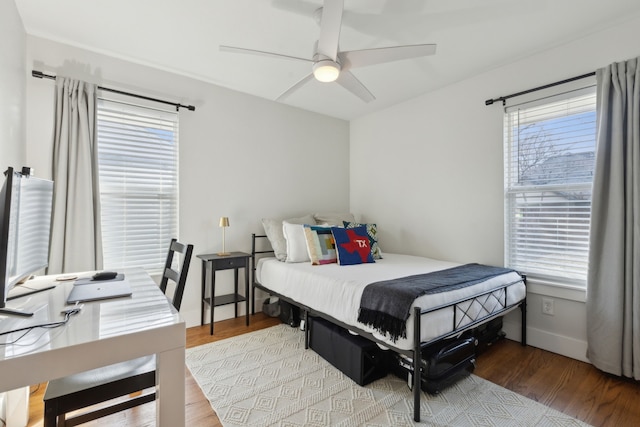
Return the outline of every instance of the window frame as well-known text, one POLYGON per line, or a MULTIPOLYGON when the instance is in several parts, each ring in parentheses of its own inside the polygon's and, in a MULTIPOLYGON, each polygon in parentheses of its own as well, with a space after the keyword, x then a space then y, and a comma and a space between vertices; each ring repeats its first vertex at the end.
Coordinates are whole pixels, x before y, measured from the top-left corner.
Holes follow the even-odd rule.
MULTIPOLYGON (((115 98, 98 97, 96 120, 96 135, 98 155, 98 169, 100 176, 101 221, 103 239, 104 269, 118 269, 140 267, 145 269, 150 274, 161 274, 164 268, 170 238, 178 237, 179 225, 179 117, 178 112, 138 103, 134 104, 115 98), (150 128, 158 134, 164 132, 171 137, 157 139, 167 139, 166 145, 169 150, 159 150, 155 153, 162 158, 170 155, 172 180, 167 187, 171 188, 170 193, 159 189, 155 192, 145 190, 125 192, 136 188, 132 181, 122 183, 125 193, 113 192, 113 185, 107 185, 103 174, 106 168, 104 163, 105 149, 104 122, 100 115, 104 114, 105 109, 110 110, 121 110, 121 115, 126 116, 128 110, 132 121, 136 122, 134 111, 143 112, 150 117, 155 117, 159 124, 151 123, 150 128), (144 210, 144 202, 160 204, 165 202, 171 207, 161 209, 165 214, 156 214, 161 225, 153 231, 147 230, 145 236, 150 236, 148 252, 153 252, 153 262, 149 264, 149 258, 141 255, 143 259, 137 262, 139 250, 143 245, 141 238, 132 239, 131 242, 140 242, 126 245, 122 248, 117 247, 109 233, 117 235, 119 231, 110 231, 109 227, 118 222, 109 217, 108 210, 119 197, 123 204, 132 201, 142 204, 135 209, 144 210), (120 251, 124 252, 114 264, 114 257, 109 255, 109 251, 120 251), (172 122, 171 131, 161 128, 162 124, 169 126, 172 122), (138 197, 131 198, 131 194, 138 194, 138 197), (159 235, 157 230, 164 230, 159 235), (106 201, 105 196, 111 200, 106 201)), ((141 144, 146 144, 146 148, 141 148, 139 153, 135 153, 136 148, 133 141, 130 149, 134 154, 123 152, 131 155, 130 159, 150 153, 154 142, 153 137, 146 140, 141 135, 141 144)), ((158 182, 164 178, 159 173, 156 180, 142 182, 137 188, 142 188, 146 184, 156 183, 158 188, 162 187, 158 182)), ((150 173, 145 177, 137 177, 143 180, 148 180, 150 173)), ((140 127, 145 118, 136 124, 140 127)), ((117 167, 112 164, 110 173, 117 167)), ((142 224, 139 229, 145 229, 142 224)), ((128 137, 123 136, 123 141, 128 137)), ((129 120, 123 117, 123 121, 129 120)), ((135 169, 129 166, 129 170, 135 169)), ((134 175, 128 172, 128 176, 134 175)))
MULTIPOLYGON (((587 235, 587 251, 584 257, 585 261, 584 278, 570 278, 552 274, 546 274, 521 268, 517 263, 513 263, 511 250, 513 226, 512 216, 513 216, 510 197, 514 194, 521 194, 526 190, 541 191, 561 188, 587 191, 591 192, 592 180, 588 183, 580 183, 553 185, 548 184, 523 186, 511 186, 509 181, 514 155, 515 146, 511 133, 514 129, 510 125, 509 114, 516 109, 533 108, 555 103, 582 96, 587 92, 593 97, 593 101, 587 109, 575 109, 574 116, 586 111, 595 113, 596 104, 595 99, 595 81, 590 79, 572 87, 568 85, 545 90, 542 94, 529 95, 529 99, 523 100, 516 104, 505 106, 503 118, 504 139, 504 172, 504 243, 505 247, 504 258, 505 265, 527 274, 528 281, 533 284, 540 293, 584 302, 586 294, 586 275, 588 267, 588 231, 587 235)), ((593 139, 593 158, 595 159, 596 130, 594 128, 593 139)), ((591 206, 592 200, 589 196, 589 224, 591 216, 591 206)), ((541 121, 552 120, 551 116, 541 121)))

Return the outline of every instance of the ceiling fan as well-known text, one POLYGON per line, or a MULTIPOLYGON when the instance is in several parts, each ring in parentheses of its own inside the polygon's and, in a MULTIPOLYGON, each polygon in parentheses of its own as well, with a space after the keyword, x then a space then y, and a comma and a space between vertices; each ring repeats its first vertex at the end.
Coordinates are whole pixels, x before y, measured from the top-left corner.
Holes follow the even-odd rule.
POLYGON ((436 53, 436 44, 419 44, 349 51, 338 51, 339 40, 344 4, 344 0, 324 0, 324 5, 315 11, 315 17, 320 25, 320 34, 315 46, 314 56, 310 59, 297 57, 276 53, 223 45, 219 46, 221 51, 259 55, 283 59, 307 62, 313 71, 278 96, 277 100, 282 100, 314 78, 321 82, 336 82, 367 103, 375 100, 374 95, 349 71, 354 68, 432 55, 436 53))

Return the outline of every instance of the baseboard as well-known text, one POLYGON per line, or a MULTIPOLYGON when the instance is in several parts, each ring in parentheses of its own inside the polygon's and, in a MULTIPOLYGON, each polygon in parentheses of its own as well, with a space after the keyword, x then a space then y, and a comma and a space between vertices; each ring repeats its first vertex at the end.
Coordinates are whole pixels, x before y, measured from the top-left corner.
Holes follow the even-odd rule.
MULTIPOLYGON (((528 345, 558 354, 588 363, 590 363, 586 356, 587 348, 587 342, 536 328, 527 327, 527 345, 528 345)), ((503 331, 507 334, 507 338, 516 341, 521 341, 521 327, 520 323, 510 322, 505 319, 503 326, 503 331)))
MULTIPOLYGON (((196 326, 200 326, 201 317, 199 308, 190 310, 181 311, 181 315, 185 321, 187 328, 196 326)), ((208 323, 208 318, 204 320, 208 323)), ((208 317, 208 311, 206 314, 208 317)))
MULTIPOLYGON (((187 328, 196 326, 200 326, 201 319, 200 308, 188 310, 182 310, 180 313, 186 324, 187 328)), ((233 304, 228 304, 230 305, 217 307, 215 309, 215 316, 214 321, 216 322, 234 318, 234 311, 233 304)), ((245 304, 243 303, 238 305, 238 317, 245 317, 245 304)), ((208 324, 210 315, 209 308, 205 305, 205 324, 208 324)), ((263 311, 261 305, 256 307, 256 313, 263 311)))

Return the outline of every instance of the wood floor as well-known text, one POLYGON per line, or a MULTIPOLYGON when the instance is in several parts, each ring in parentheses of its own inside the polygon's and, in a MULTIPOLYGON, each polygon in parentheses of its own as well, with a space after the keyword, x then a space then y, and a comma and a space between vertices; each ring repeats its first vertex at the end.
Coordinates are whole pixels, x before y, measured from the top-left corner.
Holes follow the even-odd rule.
MULTIPOLYGON (((640 383, 611 376, 602 373, 588 364, 531 347, 523 347, 518 343, 503 339, 478 356, 478 364, 474 374, 595 426, 640 426, 640 383)), ((209 336, 209 326, 189 328, 187 332, 187 347, 192 347, 278 324, 278 319, 269 318, 259 313, 252 317, 250 327, 245 326, 244 317, 215 323, 215 336, 209 336)), ((185 368, 186 384, 186 425, 190 427, 220 426, 218 419, 190 373, 185 368)), ((84 425, 91 426, 107 426, 138 427, 155 425, 155 404, 148 404, 84 425)), ((43 410, 42 397, 46 384, 31 387, 29 427, 41 427, 43 410)))

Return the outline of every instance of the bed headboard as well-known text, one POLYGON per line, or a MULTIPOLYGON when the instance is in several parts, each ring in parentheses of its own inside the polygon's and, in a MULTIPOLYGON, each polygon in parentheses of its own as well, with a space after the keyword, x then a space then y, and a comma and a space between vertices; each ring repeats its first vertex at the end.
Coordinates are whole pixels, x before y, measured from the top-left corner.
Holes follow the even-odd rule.
POLYGON ((251 269, 252 279, 255 283, 255 277, 256 265, 257 257, 268 254, 275 255, 275 253, 271 246, 266 234, 258 234, 252 233, 251 256, 251 269))
POLYGON ((251 244, 252 250, 251 255, 253 256, 263 254, 274 254, 274 250, 271 247, 269 240, 265 234, 257 234, 253 233, 252 236, 252 246, 251 244), (270 249, 258 249, 257 247, 262 248, 266 247, 270 249))

